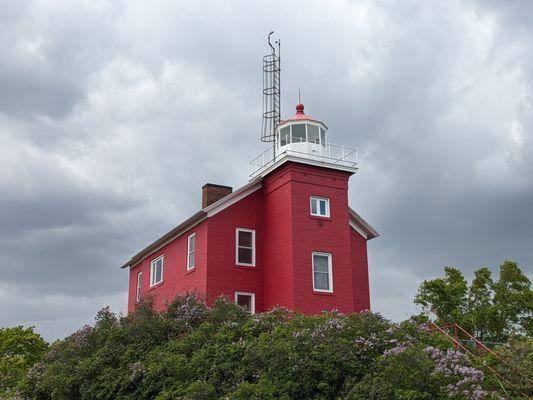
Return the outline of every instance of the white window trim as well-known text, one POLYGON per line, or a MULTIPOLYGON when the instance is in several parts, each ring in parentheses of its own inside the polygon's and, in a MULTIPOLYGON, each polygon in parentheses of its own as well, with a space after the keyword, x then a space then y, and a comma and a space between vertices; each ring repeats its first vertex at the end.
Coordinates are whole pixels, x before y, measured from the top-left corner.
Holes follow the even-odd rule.
POLYGON ((319 252, 312 252, 312 273, 313 291, 317 292, 332 293, 333 293, 333 280, 332 261, 332 257, 331 253, 319 252), (328 270, 329 286, 330 290, 318 289, 315 286, 315 274, 314 257, 315 255, 322 256, 327 256, 328 260, 328 270))
POLYGON ((141 271, 137 273, 137 278, 136 297, 136 302, 139 302, 141 298, 142 280, 142 271, 141 271))
POLYGON ((236 291, 234 301, 235 299, 235 304, 238 304, 237 299, 238 301, 238 295, 252 296, 251 297, 251 311, 250 309, 251 314, 255 314, 255 293, 251 292, 248 292, 236 291))
POLYGON ((150 276, 150 287, 152 287, 162 282, 163 282, 164 272, 164 255, 162 255, 151 261, 150 276), (157 261, 158 261, 160 260, 162 261, 161 268, 161 280, 157 282, 153 281, 155 280, 155 266, 157 261))
POLYGON ((255 230, 251 229, 243 228, 236 228, 235 241, 235 259, 236 265, 243 266, 255 267, 256 244, 255 241, 255 230), (239 262, 239 232, 247 232, 252 233, 252 262, 250 263, 245 263, 239 262))
POLYGON ((195 268, 196 260, 196 247, 195 233, 192 234, 187 237, 187 263, 186 267, 187 271, 189 271, 195 268), (195 245, 193 251, 190 250, 190 244, 191 238, 194 238, 195 245), (194 253, 194 263, 191 267, 190 265, 190 257, 191 253, 194 253))
POLYGON ((309 202, 310 208, 310 214, 313 216, 328 218, 330 217, 330 199, 325 197, 314 196, 310 196, 310 204, 309 202), (319 211, 320 207, 318 205, 320 200, 324 200, 326 203, 326 214, 324 215, 320 214, 319 212, 315 213, 313 213, 312 208, 312 202, 313 200, 317 200, 317 211, 319 211))

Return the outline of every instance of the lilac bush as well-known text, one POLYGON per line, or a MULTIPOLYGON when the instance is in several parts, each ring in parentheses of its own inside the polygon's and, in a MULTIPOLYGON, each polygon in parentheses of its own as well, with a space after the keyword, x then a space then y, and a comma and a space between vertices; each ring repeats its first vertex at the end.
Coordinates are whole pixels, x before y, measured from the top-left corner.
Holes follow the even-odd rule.
POLYGON ((423 351, 434 361, 435 365, 434 369, 431 374, 433 376, 440 376, 450 381, 446 386, 447 393, 453 398, 465 398, 473 400, 479 400, 496 397, 497 393, 487 391, 482 388, 482 384, 484 380, 484 373, 473 367, 469 358, 462 352, 452 349, 442 350, 428 345, 423 351))
POLYGON ((226 298, 221 298, 208 308, 195 294, 177 298, 164 313, 157 313, 149 303, 141 304, 137 310, 126 317, 120 317, 105 309, 99 312, 94 327, 87 326, 54 345, 42 363, 35 365, 28 374, 24 394, 27 399, 132 399, 136 398, 183 399, 189 398, 226 399, 260 398, 271 399, 333 399, 346 400, 391 399, 487 400, 496 398, 483 374, 462 354, 450 349, 418 318, 397 325, 369 311, 358 314, 343 315, 338 312, 330 312, 317 316, 304 316, 280 307, 259 315, 251 315, 226 298))

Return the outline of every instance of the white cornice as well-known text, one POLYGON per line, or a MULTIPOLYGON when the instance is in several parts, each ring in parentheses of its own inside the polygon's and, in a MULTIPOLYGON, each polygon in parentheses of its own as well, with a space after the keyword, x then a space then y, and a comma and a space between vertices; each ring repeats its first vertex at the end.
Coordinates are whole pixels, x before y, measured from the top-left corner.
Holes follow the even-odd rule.
POLYGON ((273 163, 269 165, 261 170, 254 172, 251 182, 259 178, 264 177, 277 168, 283 164, 287 162, 292 162, 327 168, 348 172, 352 173, 352 174, 356 172, 358 168, 354 166, 341 165, 339 164, 329 162, 325 162, 309 158, 299 157, 298 156, 285 154, 273 163))
POLYGON ((222 211, 253 193, 262 187, 262 183, 256 179, 244 186, 240 188, 236 191, 218 201, 207 207, 202 210, 206 213, 208 218, 213 216, 222 211))
POLYGON ((353 228, 359 233, 366 239, 369 240, 379 236, 379 233, 369 224, 357 213, 349 206, 349 225, 353 228))
POLYGON ((350 219, 349 223, 350 227, 351 227, 363 237, 363 238, 368 240, 368 236, 366 232, 360 227, 351 219, 350 219))

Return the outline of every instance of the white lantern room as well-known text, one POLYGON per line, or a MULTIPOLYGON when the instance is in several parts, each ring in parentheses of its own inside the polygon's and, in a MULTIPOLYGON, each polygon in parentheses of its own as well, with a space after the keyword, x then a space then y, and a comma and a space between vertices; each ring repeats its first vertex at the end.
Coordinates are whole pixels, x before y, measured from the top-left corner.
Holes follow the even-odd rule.
POLYGON ((343 146, 334 145, 328 142, 327 133, 328 128, 325 123, 304 113, 304 105, 300 103, 296 107, 296 115, 280 122, 275 129, 275 140, 273 146, 262 153, 250 163, 255 170, 249 175, 251 179, 265 175, 284 162, 291 161, 353 172, 357 171, 357 156, 356 149, 343 146))

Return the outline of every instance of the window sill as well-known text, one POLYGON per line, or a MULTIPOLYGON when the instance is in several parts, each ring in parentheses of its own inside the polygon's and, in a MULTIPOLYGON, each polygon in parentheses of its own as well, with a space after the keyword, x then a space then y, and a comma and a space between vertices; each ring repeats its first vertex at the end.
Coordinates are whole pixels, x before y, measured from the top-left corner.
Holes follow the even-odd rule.
POLYGON ((253 270, 257 270, 258 268, 256 266, 248 265, 241 265, 238 264, 234 265, 234 268, 241 269, 253 270))
POLYGON ((313 293, 315 295, 334 296, 334 292, 325 292, 313 290, 312 294, 313 293))
POLYGON ((331 217, 319 216, 314 215, 310 215, 309 217, 310 219, 314 219, 324 221, 332 221, 332 219, 331 217))
POLYGON ((191 267, 193 268, 188 269, 187 268, 185 273, 186 275, 191 273, 195 271, 196 270, 195 267, 191 267))
POLYGON ((164 281, 160 281, 162 282, 157 283, 152 286, 150 286, 149 291, 152 290, 153 290, 163 285, 164 281))

